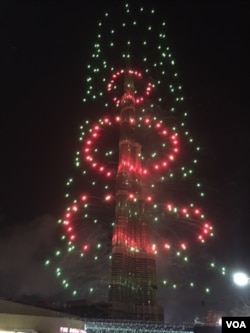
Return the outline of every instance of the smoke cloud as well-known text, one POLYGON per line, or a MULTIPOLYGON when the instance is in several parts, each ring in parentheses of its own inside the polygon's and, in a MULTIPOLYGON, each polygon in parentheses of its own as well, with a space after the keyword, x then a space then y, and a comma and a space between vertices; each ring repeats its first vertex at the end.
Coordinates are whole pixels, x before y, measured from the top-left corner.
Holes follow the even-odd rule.
POLYGON ((44 297, 57 293, 58 286, 48 270, 44 266, 44 261, 47 255, 51 254, 52 249, 56 246, 58 228, 55 219, 48 215, 44 215, 27 224, 17 225, 8 228, 0 235, 0 295, 6 297, 17 298, 24 295, 29 296, 34 295, 44 297))

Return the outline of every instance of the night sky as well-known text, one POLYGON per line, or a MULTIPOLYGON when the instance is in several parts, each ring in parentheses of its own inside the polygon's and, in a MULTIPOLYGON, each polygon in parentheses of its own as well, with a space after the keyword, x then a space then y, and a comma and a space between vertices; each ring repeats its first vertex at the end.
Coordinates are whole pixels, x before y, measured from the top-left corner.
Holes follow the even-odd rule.
MULTIPOLYGON (((42 263, 53 247, 57 232, 56 221, 64 209, 63 203, 64 185, 73 168, 73 158, 77 142, 78 128, 87 111, 82 102, 84 91, 84 78, 87 61, 90 57, 98 20, 106 9, 116 11, 113 1, 90 1, 87 6, 82 2, 18 2, 8 1, 0 3, 1 52, 0 70, 1 90, 1 190, 0 213, 0 296, 15 297, 25 294, 51 295, 56 284, 44 270, 42 263)), ((245 269, 250 275, 249 208, 249 162, 250 140, 248 125, 249 99, 249 52, 248 47, 250 14, 249 1, 195 2, 155 2, 155 9, 160 8, 161 17, 166 19, 168 27, 168 41, 181 75, 186 99, 185 103, 190 113, 192 133, 198 140, 202 148, 202 161, 199 165, 201 178, 205 180, 210 198, 209 207, 216 232, 215 252, 217 257, 232 269, 245 269)))

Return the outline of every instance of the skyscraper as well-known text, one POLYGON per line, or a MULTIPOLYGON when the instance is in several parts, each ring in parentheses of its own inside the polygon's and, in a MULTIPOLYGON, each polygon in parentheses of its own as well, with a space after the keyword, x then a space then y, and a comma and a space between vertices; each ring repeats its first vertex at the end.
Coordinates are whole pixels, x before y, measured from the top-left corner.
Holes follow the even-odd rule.
POLYGON ((112 306, 112 317, 141 320, 151 320, 156 321, 160 319, 160 312, 157 301, 156 265, 154 255, 149 245, 145 197, 142 190, 141 167, 141 146, 136 137, 136 104, 134 94, 133 71, 127 69, 125 75, 124 92, 121 100, 120 123, 119 154, 119 160, 116 183, 116 200, 115 225, 112 240, 112 267, 109 299, 112 306))

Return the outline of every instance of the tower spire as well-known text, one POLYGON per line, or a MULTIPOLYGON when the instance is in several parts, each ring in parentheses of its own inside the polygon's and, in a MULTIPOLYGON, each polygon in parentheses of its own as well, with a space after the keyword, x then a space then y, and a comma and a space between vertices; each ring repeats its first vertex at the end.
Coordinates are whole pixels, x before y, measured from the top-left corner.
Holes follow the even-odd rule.
POLYGON ((134 79, 133 74, 133 70, 131 69, 131 65, 130 52, 129 41, 127 44, 127 50, 126 65, 124 75, 124 91, 121 102, 123 103, 127 101, 131 100, 131 102, 135 103, 135 97, 134 99, 135 92, 134 79))
POLYGON ((133 75, 133 71, 127 66, 125 71, 124 86, 124 92, 121 101, 122 105, 123 105, 129 102, 129 101, 134 104, 135 104, 135 99, 134 97, 135 93, 135 89, 133 75))

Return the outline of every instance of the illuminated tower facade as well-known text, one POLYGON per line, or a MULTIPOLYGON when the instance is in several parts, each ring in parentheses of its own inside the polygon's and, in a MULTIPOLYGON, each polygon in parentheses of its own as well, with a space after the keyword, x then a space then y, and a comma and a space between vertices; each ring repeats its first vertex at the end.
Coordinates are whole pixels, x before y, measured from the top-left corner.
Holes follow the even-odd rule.
POLYGON ((160 319, 160 313, 157 300, 156 265, 154 256, 149 244, 146 210, 146 203, 142 192, 141 175, 141 146, 135 138, 136 112, 136 105, 134 97, 134 88, 133 79, 128 70, 125 76, 124 93, 121 100, 120 125, 119 154, 119 163, 117 172, 116 187, 116 223, 113 231, 112 244, 112 267, 109 300, 112 306, 112 317, 139 320, 147 320, 156 321, 160 319))

